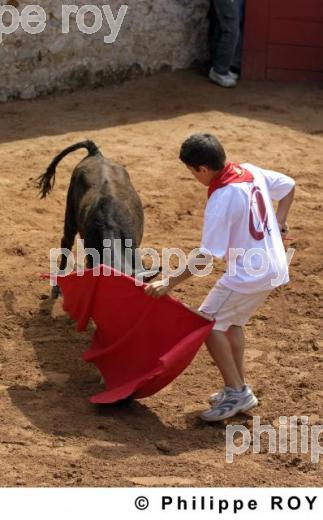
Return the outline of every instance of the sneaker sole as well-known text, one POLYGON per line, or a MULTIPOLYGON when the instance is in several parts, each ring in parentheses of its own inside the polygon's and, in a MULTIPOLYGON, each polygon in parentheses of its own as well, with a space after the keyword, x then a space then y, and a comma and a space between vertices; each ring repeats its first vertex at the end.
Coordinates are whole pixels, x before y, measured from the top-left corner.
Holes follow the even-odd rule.
POLYGON ((214 84, 223 88, 235 88, 237 86, 237 82, 233 84, 229 85, 224 85, 209 77, 209 80, 214 84))

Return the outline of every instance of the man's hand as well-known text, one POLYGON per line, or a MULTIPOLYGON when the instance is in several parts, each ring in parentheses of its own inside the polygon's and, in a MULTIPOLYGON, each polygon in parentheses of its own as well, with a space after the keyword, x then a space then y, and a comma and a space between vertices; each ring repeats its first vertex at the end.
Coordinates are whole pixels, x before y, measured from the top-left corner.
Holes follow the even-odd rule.
POLYGON ((280 232, 281 232, 282 239, 285 239, 288 235, 289 231, 289 227, 287 223, 285 222, 281 223, 279 223, 280 232))
POLYGON ((165 280, 158 281, 150 283, 145 289, 146 294, 153 297, 154 298, 160 298, 160 297, 165 295, 169 292, 171 288, 169 284, 169 280, 165 279, 165 280))

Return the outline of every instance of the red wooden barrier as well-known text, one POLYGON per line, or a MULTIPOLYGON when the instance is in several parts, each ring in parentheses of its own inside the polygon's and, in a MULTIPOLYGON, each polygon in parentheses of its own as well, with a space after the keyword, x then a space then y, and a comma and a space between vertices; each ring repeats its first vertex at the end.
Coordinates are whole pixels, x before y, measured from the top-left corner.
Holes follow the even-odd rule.
POLYGON ((304 80, 323 80, 323 0, 247 0, 243 61, 242 72, 244 78, 251 79, 304 80))

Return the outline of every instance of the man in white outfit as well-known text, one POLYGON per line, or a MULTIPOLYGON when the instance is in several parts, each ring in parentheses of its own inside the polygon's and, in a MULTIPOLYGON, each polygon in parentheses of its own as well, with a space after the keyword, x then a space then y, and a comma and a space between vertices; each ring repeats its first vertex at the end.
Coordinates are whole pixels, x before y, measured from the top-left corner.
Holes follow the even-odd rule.
MULTIPOLYGON (((225 258, 227 263, 226 272, 216 284, 200 307, 200 311, 217 320, 206 342, 210 354, 220 371, 224 381, 223 388, 209 397, 210 408, 201 414, 202 419, 209 422, 223 420, 240 412, 248 410, 258 404, 256 396, 245 382, 244 369, 244 334, 243 327, 250 317, 263 302, 273 289, 289 282, 288 265, 283 240, 288 230, 287 217, 294 198, 295 182, 292 178, 277 172, 262 169, 250 164, 234 164, 226 161, 226 155, 221 144, 212 134, 195 134, 185 141, 181 147, 180 158, 199 182, 208 187, 208 200, 205 211, 203 234, 200 250, 201 256, 225 258), (278 201, 278 207, 275 214, 272 200, 278 201)), ((160 297, 166 294, 177 285, 193 275, 188 265, 185 272, 179 276, 155 282, 147 286, 146 292, 154 297, 160 297)))

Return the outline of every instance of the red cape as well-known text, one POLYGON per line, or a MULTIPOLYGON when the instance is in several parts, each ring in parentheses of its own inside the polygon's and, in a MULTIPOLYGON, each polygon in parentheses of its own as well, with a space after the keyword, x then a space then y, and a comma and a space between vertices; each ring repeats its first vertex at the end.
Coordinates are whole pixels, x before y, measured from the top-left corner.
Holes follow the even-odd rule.
POLYGON ((58 282, 64 297, 64 309, 77 323, 78 331, 85 330, 91 317, 97 326, 90 347, 84 354, 84 360, 95 363, 104 379, 107 390, 89 399, 94 403, 112 403, 129 397, 138 398, 147 397, 159 391, 173 380, 190 364, 215 323, 198 315, 173 298, 165 296, 157 300, 145 294, 143 286, 136 286, 134 279, 117 272, 110 268, 100 266, 100 276, 93 276, 92 270, 86 270, 84 276, 79 276, 75 273, 65 277, 58 277, 58 282), (110 276, 103 275, 103 269, 112 274, 110 276))

